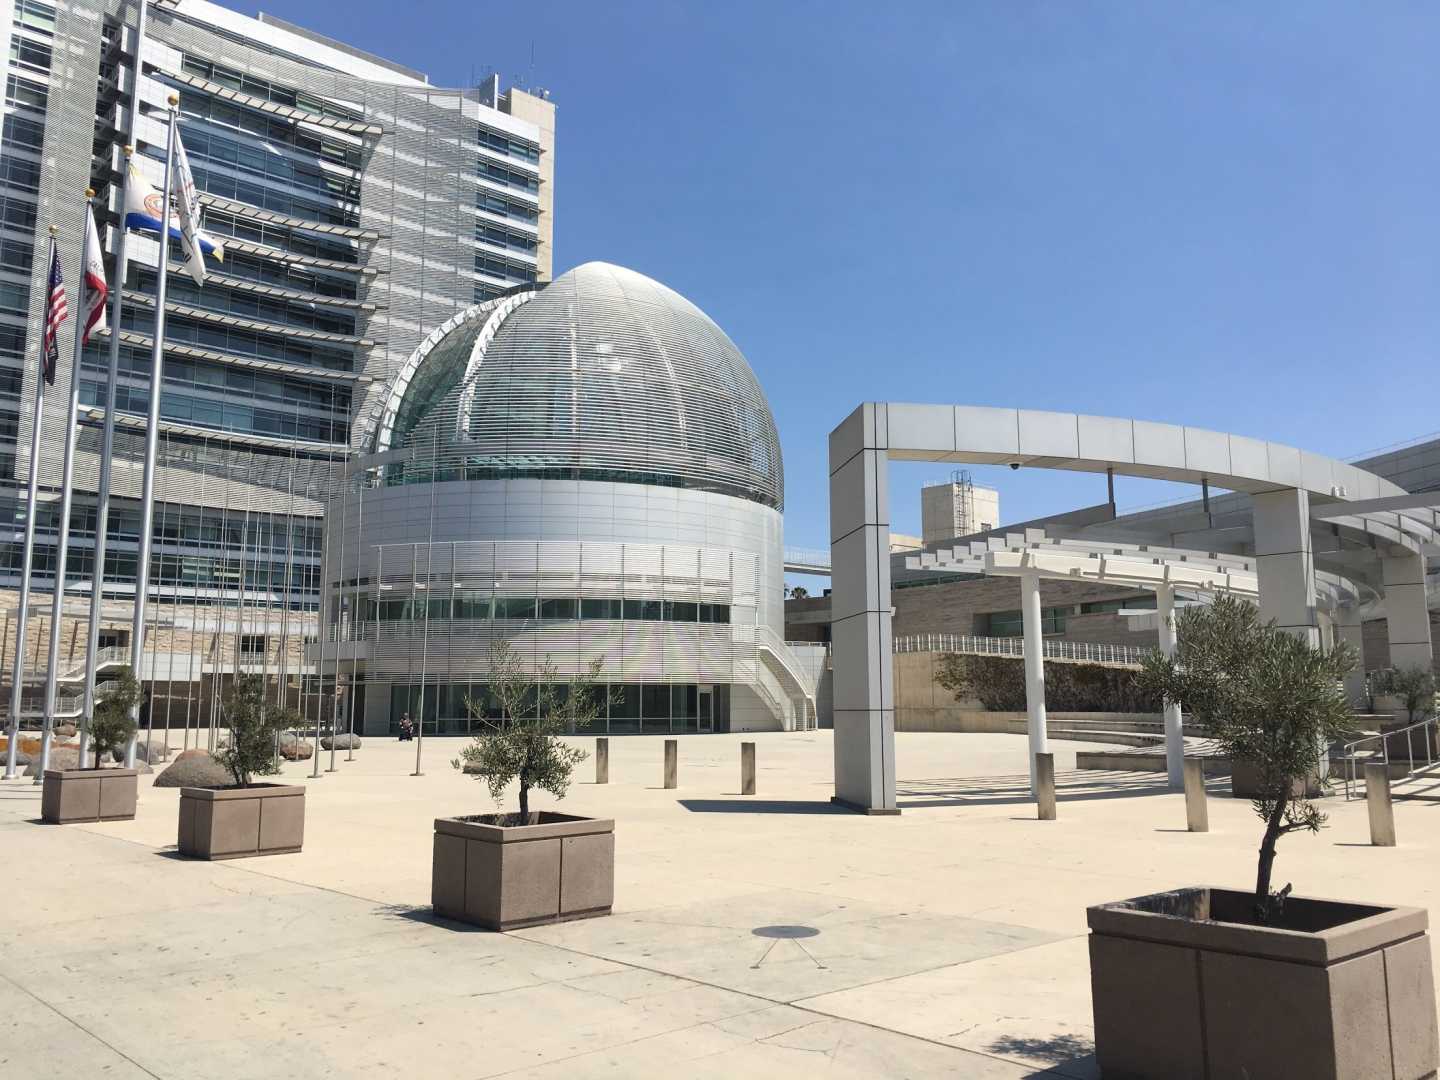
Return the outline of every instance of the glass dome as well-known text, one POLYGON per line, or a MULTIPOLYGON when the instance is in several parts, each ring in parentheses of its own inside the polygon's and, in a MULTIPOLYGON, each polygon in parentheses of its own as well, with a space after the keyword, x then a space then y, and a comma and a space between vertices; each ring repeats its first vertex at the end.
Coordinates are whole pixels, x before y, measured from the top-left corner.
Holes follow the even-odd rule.
POLYGON ((545 286, 466 309, 427 339, 390 384, 372 450, 413 449, 391 478, 392 482, 426 482, 431 479, 533 477, 605 480, 713 490, 783 509, 783 467, 776 428, 766 398, 743 355, 714 321, 678 293, 636 272, 599 262, 580 265, 545 286))

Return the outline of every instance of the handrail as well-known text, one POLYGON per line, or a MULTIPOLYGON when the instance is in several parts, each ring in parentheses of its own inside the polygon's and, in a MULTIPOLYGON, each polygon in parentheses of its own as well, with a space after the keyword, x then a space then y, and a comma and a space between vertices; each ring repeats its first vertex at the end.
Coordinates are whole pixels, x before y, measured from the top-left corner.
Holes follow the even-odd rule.
POLYGON ((1404 727, 1355 740, 1343 745, 1342 760, 1345 765, 1344 778, 1345 798, 1348 801, 1359 796, 1351 791, 1358 788, 1357 765, 1360 748, 1367 754, 1372 754, 1377 743, 1383 762, 1388 770, 1391 764, 1390 749, 1390 739, 1404 735, 1406 744, 1407 775, 1415 772, 1414 733, 1421 731, 1427 769, 1437 764, 1431 748, 1435 745, 1437 723, 1440 723, 1440 713, 1404 727))
MULTIPOLYGON (((1024 658, 1024 638, 941 634, 927 634, 894 638, 893 652, 898 653, 927 652, 946 652, 1014 658, 1024 658)), ((1043 640, 1043 655, 1045 659, 1063 662, 1104 664, 1112 666, 1139 668, 1148 649, 1134 646, 1072 641, 1060 639, 1043 640)))
MULTIPOLYGON (((97 654, 97 669, 117 663, 122 663, 128 660, 129 649, 125 646, 111 646, 100 650, 97 654)), ((73 662, 62 668, 57 676, 57 682, 72 682, 82 678, 85 672, 85 660, 81 660, 73 662)), ((45 683, 47 675, 43 669, 27 671, 23 679, 24 684, 45 683)))

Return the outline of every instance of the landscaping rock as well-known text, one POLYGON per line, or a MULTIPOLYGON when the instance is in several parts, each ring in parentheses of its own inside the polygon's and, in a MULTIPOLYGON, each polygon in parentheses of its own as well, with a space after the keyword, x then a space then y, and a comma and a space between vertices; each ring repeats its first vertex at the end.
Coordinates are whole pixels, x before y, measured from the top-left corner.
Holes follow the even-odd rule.
POLYGON ((300 741, 291 735, 291 741, 287 742, 282 739, 280 753, 286 760, 295 761, 309 760, 312 756, 314 751, 313 745, 308 742, 300 741))
MULTIPOLYGON (((16 762, 17 766, 21 767, 29 765, 32 759, 30 754, 22 750, 17 749, 16 756, 16 762)), ((3 757, 3 752, 0 752, 0 757, 3 757)))
MULTIPOLYGON (((137 741, 136 754, 137 762, 143 761, 151 764, 165 761, 168 756, 167 746, 160 740, 143 740, 137 741)), ((124 761, 125 751, 122 747, 112 751, 112 757, 114 761, 119 762, 124 761)))
MULTIPOLYGON (((74 747, 52 746, 48 768, 52 770, 71 770, 93 766, 93 759, 88 754, 86 766, 81 766, 78 762, 78 750, 74 747)), ((38 774, 40 755, 38 750, 35 755, 29 758, 27 767, 23 775, 32 777, 38 774)), ((154 771, 147 763, 136 761, 135 770, 141 774, 147 774, 154 771)))
POLYGON ((154 787, 180 787, 221 788, 230 786, 235 782, 230 773, 204 751, 192 750, 183 753, 155 778, 154 787))
MULTIPOLYGON (((48 765, 49 769, 62 770, 71 770, 80 768, 78 747, 56 746, 52 744, 48 765)), ((38 775, 40 758, 38 750, 32 757, 30 762, 23 775, 32 777, 38 775)))
POLYGON ((322 749, 328 750, 333 748, 339 750, 358 749, 362 743, 359 736, 348 733, 343 733, 337 736, 322 736, 321 741, 322 749))
POLYGON ((77 729, 75 724, 69 722, 56 724, 53 731, 56 736, 65 737, 74 737, 77 733, 77 729))

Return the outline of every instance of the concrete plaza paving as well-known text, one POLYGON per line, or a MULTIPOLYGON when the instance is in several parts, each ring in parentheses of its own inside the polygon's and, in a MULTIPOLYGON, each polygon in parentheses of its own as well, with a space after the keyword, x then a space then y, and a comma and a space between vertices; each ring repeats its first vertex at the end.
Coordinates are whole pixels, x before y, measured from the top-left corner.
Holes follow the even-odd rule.
MULTIPOLYGON (((661 739, 612 738, 610 785, 594 786, 591 762, 583 763, 563 809, 617 820, 616 908, 613 917, 497 935, 434 919, 428 914, 432 819, 491 809, 484 787, 450 768, 459 740, 427 739, 423 777, 411 777, 415 745, 368 739, 353 760, 311 782, 309 763, 287 764, 284 779, 310 784, 303 853, 211 864, 174 855, 178 792, 142 784, 136 821, 59 827, 38 825, 39 789, 26 780, 0 783, 0 858, 9 931, 0 947, 0 1077, 737 1077, 1094 1077, 1084 907, 1182 884, 1249 885, 1260 828, 1247 802, 1213 797, 1210 834, 1186 833, 1184 803, 1156 774, 1074 772, 1074 751, 1093 745, 1056 743, 1060 820, 1040 823, 1026 795, 1024 736, 907 734, 897 736, 900 818, 866 818, 830 808, 831 738, 820 733, 757 734, 758 795, 739 796, 739 735, 681 738, 679 789, 663 790, 661 739)), ((1283 840, 1276 877, 1304 893, 1432 907, 1440 885, 1435 802, 1397 803, 1398 848, 1370 848, 1365 804, 1333 797, 1326 831, 1283 840)))

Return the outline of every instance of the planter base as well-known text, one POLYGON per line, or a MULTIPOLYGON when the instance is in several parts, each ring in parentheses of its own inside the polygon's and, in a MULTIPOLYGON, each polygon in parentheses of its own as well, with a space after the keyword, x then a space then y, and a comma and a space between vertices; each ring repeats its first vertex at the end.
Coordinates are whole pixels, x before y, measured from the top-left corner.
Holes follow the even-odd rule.
POLYGON ((41 816, 46 823, 60 824, 134 819, 136 810, 138 769, 103 769, 46 770, 43 777, 41 816))
POLYGON ((181 789, 177 846, 181 855, 215 861, 229 859, 300 852, 303 843, 305 787, 261 784, 245 788, 206 789, 185 787, 181 789))
POLYGON ((531 815, 535 822, 527 825, 497 824, 495 815, 435 819, 432 877, 432 905, 437 915, 500 931, 611 914, 614 877, 614 822, 546 812, 531 815))
MULTIPOLYGON (((1231 769, 1232 797, 1254 799, 1260 795, 1260 782, 1258 770, 1247 762, 1233 762, 1231 769)), ((1328 790, 1317 778, 1313 777, 1303 780, 1297 777, 1292 784, 1291 795, 1298 798, 1319 798, 1327 794, 1328 790)))
POLYGON ((1200 886, 1087 909, 1097 1062, 1105 1078, 1160 1077, 1211 1080, 1241 1076, 1414 1080, 1434 1076, 1440 1063, 1427 913, 1423 909, 1371 906, 1299 897, 1287 900, 1284 926, 1258 926, 1249 921, 1253 901, 1249 893, 1200 886))

